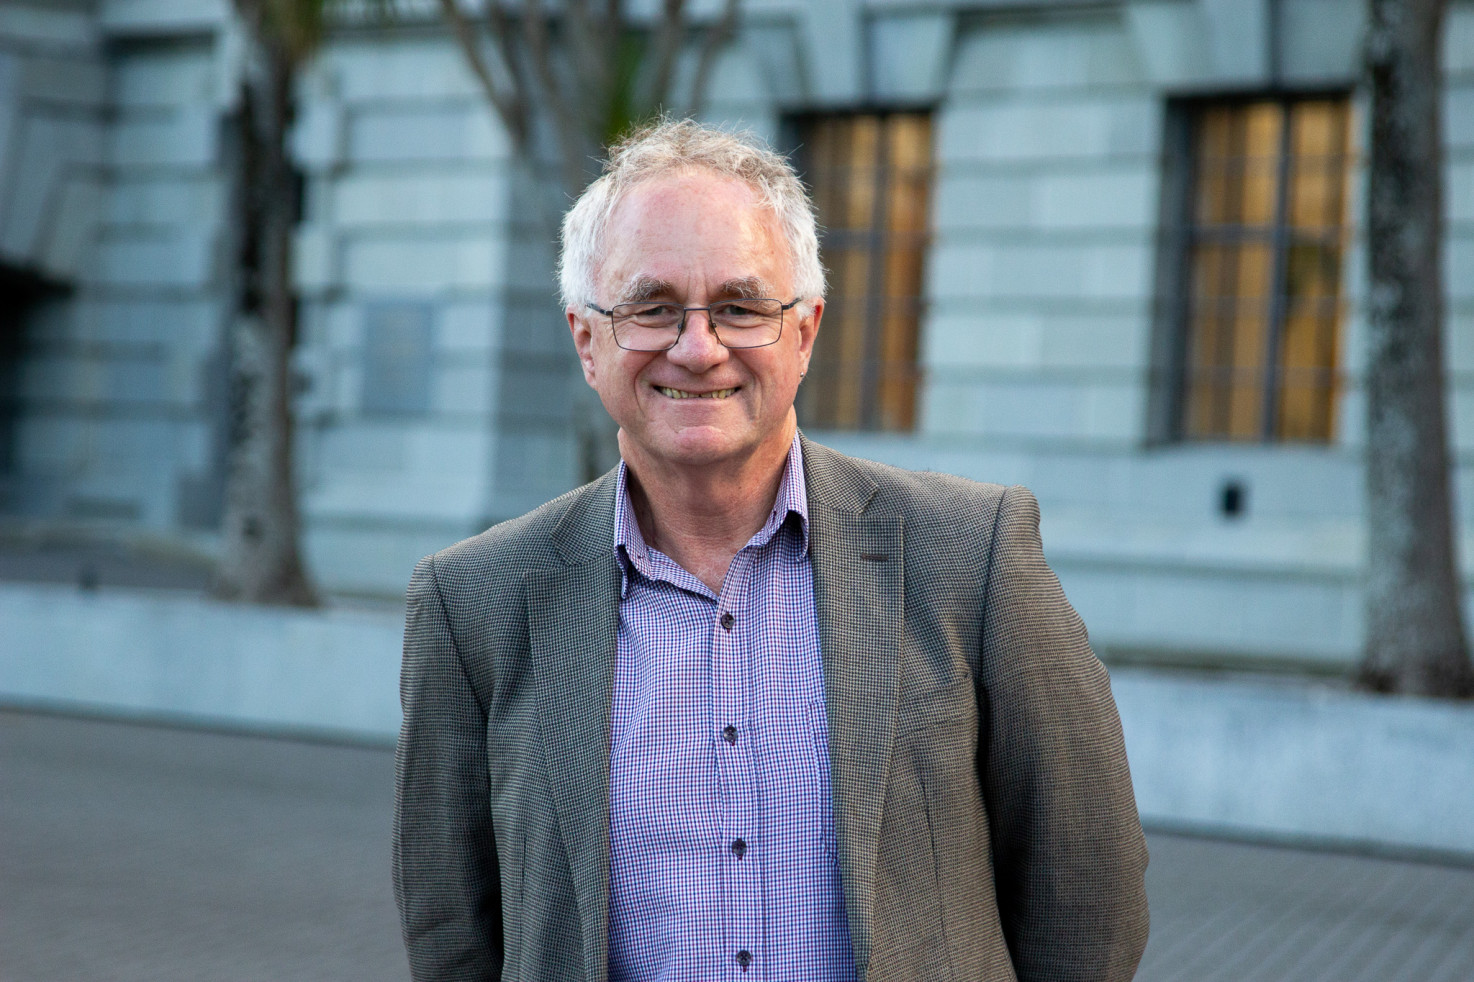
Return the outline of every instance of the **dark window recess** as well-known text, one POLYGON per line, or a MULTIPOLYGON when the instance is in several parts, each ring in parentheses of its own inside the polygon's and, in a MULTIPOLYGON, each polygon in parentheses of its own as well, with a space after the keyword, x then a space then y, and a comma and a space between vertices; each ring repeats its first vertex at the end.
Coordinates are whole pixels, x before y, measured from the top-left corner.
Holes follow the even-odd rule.
POLYGON ((1169 107, 1167 176, 1164 181, 1163 292, 1163 328, 1170 337, 1164 434, 1168 439, 1240 441, 1328 441, 1334 437, 1343 300, 1342 280, 1347 234, 1348 173, 1352 158, 1349 101, 1345 93, 1213 100, 1180 100, 1169 107))
POLYGON ((365 313, 361 409, 366 414, 379 415, 422 414, 430 409, 433 361, 433 331, 430 305, 420 303, 379 303, 368 307, 365 313))
POLYGON ((906 431, 914 428, 919 374, 917 362, 933 171, 931 118, 928 112, 881 111, 808 114, 790 119, 798 164, 812 190, 821 230, 821 256, 830 278, 822 329, 798 401, 799 419, 805 426, 823 429, 906 431))

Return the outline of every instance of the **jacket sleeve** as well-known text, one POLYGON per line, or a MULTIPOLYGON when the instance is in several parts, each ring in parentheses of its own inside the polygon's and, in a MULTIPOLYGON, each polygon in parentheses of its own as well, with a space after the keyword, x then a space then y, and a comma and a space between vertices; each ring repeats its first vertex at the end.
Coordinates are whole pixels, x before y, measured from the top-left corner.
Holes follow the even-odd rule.
POLYGON ((1106 671, 1091 650, 1083 623, 1063 595, 1058 580, 1042 558, 1037 502, 1025 488, 1007 488, 1000 501, 989 559, 982 624, 979 770, 991 821, 998 907, 1019 982, 1126 982, 1133 977, 1147 940, 1148 914, 1144 883, 1147 854, 1129 775, 1122 734, 1106 671))
POLYGON ((500 877, 489 802, 485 710, 467 675, 437 583, 434 556, 417 565, 408 592, 401 681, 401 701, 404 717, 396 753, 396 787, 393 838, 393 881, 412 977, 416 982, 501 979, 503 959, 500 877))

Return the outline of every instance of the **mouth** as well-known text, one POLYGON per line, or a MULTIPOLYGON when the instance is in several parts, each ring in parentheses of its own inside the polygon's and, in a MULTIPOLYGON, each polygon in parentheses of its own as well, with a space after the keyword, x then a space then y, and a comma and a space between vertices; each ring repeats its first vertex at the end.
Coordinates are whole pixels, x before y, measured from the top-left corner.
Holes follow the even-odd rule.
POLYGON ((694 392, 662 386, 656 386, 657 391, 668 398, 677 399, 724 399, 730 397, 738 391, 738 387, 734 387, 703 392, 694 392))

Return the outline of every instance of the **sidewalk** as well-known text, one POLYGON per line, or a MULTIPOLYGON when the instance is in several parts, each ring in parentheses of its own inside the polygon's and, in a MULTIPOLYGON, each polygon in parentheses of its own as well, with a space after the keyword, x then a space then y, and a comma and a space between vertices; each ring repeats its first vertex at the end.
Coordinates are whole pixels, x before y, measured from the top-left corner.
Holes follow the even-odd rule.
MULTIPOLYGON (((388 851, 392 793, 392 754, 387 747, 317 743, 0 710, 0 975, 9 982, 374 982, 407 979, 390 888, 388 851)), ((1474 976, 1474 869, 1214 841, 1151 833, 1152 938, 1138 978, 1145 982, 1463 982, 1474 976)))

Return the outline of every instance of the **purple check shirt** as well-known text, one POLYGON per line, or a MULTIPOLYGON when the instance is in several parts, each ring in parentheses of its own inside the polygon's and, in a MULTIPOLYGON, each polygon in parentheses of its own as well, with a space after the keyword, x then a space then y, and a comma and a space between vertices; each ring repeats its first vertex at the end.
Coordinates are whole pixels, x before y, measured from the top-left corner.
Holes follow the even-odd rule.
POLYGON ((733 559, 718 594, 644 541, 628 497, 625 466, 620 465, 614 548, 624 571, 611 721, 609 971, 610 982, 852 980, 856 976, 845 912, 832 816, 824 687, 808 543, 807 501, 800 445, 795 437, 770 519, 733 559))

